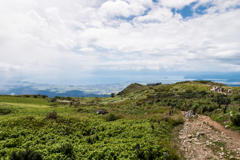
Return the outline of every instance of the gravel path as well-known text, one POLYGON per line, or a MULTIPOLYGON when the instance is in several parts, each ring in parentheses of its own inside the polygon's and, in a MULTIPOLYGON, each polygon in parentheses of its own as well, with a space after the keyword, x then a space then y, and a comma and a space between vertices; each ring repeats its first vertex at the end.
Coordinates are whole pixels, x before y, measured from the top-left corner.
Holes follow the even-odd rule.
MULTIPOLYGON (((185 119, 185 123, 183 129, 179 132, 180 145, 180 149, 184 152, 184 156, 188 159, 194 160, 211 159, 240 159, 240 133, 226 129, 220 124, 212 120, 209 116, 198 115, 198 117, 196 118, 185 119)), ((183 114, 184 116, 184 111, 183 114)))

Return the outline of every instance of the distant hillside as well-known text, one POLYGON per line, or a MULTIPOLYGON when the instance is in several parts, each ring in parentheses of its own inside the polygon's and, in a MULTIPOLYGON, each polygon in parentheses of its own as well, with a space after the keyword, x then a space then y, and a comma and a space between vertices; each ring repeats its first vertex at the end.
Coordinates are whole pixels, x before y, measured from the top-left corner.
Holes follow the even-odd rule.
POLYGON ((116 95, 125 95, 135 93, 141 91, 145 89, 149 89, 148 88, 147 86, 136 83, 133 83, 131 84, 123 90, 116 95))

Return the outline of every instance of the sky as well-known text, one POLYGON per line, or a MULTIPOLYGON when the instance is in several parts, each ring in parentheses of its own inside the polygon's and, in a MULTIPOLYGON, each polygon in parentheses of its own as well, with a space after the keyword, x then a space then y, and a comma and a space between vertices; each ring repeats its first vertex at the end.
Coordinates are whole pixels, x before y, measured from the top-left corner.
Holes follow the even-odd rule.
POLYGON ((183 76, 189 73, 220 72, 240 72, 240 0, 79 0, 4 0, 0 0, 0 81, 7 81, 12 79, 25 80, 36 82, 70 84, 90 84, 116 82, 129 80, 154 79, 170 75, 176 75, 183 76))

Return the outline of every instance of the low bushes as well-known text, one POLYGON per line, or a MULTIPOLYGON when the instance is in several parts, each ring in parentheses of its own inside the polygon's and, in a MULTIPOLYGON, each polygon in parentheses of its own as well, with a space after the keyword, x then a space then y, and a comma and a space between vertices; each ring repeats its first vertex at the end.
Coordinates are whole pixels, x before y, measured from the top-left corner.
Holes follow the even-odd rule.
POLYGON ((240 100, 240 95, 236 95, 238 96, 234 96, 233 100, 235 101, 240 100))
POLYGON ((73 145, 68 143, 66 144, 64 144, 61 148, 61 149, 63 153, 64 154, 68 156, 68 157, 72 157, 73 153, 73 145))
POLYGON ((171 157, 167 154, 168 155, 165 155, 157 150, 155 150, 151 147, 150 147, 145 151, 144 151, 140 149, 135 152, 136 156, 136 158, 140 159, 141 160, 153 160, 158 158, 161 157, 161 159, 168 159, 171 157))
POLYGON ((47 119, 57 119, 57 112, 55 111, 48 113, 46 116, 47 119))
POLYGON ((0 108, 0 114, 5 114, 3 115, 11 113, 13 111, 7 108, 0 108))
POLYGON ((19 151, 18 153, 14 151, 12 153, 10 157, 10 160, 43 160, 42 155, 40 153, 31 151, 32 150, 28 150, 24 151, 19 151))
MULTIPOLYGON (((181 124, 185 123, 184 122, 184 119, 182 117, 180 113, 175 114, 171 115, 173 116, 167 116, 163 114, 159 115, 154 115, 148 118, 149 122, 156 123, 158 122, 159 124, 160 122, 165 120, 165 116, 167 121, 167 122, 172 125, 175 126, 181 124)), ((176 111, 174 112, 176 113, 176 111)))
POLYGON ((180 124, 183 124, 184 122, 184 121, 183 117, 179 114, 176 114, 167 118, 167 121, 174 126, 176 126, 180 124))
POLYGON ((50 98, 49 97, 48 102, 56 102, 57 99, 55 98, 50 98))
POLYGON ((191 108, 191 110, 195 111, 194 112, 202 114, 206 112, 211 112, 218 108, 218 105, 216 104, 201 104, 195 103, 191 108))
POLYGON ((105 118, 106 121, 114 121, 121 118, 120 117, 120 116, 110 113, 111 114, 108 114, 105 118))
POLYGON ((231 116, 231 120, 233 124, 233 125, 240 126, 240 115, 238 112, 238 114, 231 116))

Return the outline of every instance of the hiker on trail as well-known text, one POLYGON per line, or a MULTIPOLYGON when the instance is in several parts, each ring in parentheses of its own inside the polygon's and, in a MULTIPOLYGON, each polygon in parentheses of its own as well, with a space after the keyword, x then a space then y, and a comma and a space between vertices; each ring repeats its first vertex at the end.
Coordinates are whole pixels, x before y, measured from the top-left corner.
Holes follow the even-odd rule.
POLYGON ((224 92, 224 87, 222 87, 222 92, 224 92))
POLYGON ((231 89, 229 87, 228 91, 228 95, 231 95, 231 89))
POLYGON ((217 87, 215 85, 215 92, 217 92, 217 87))

